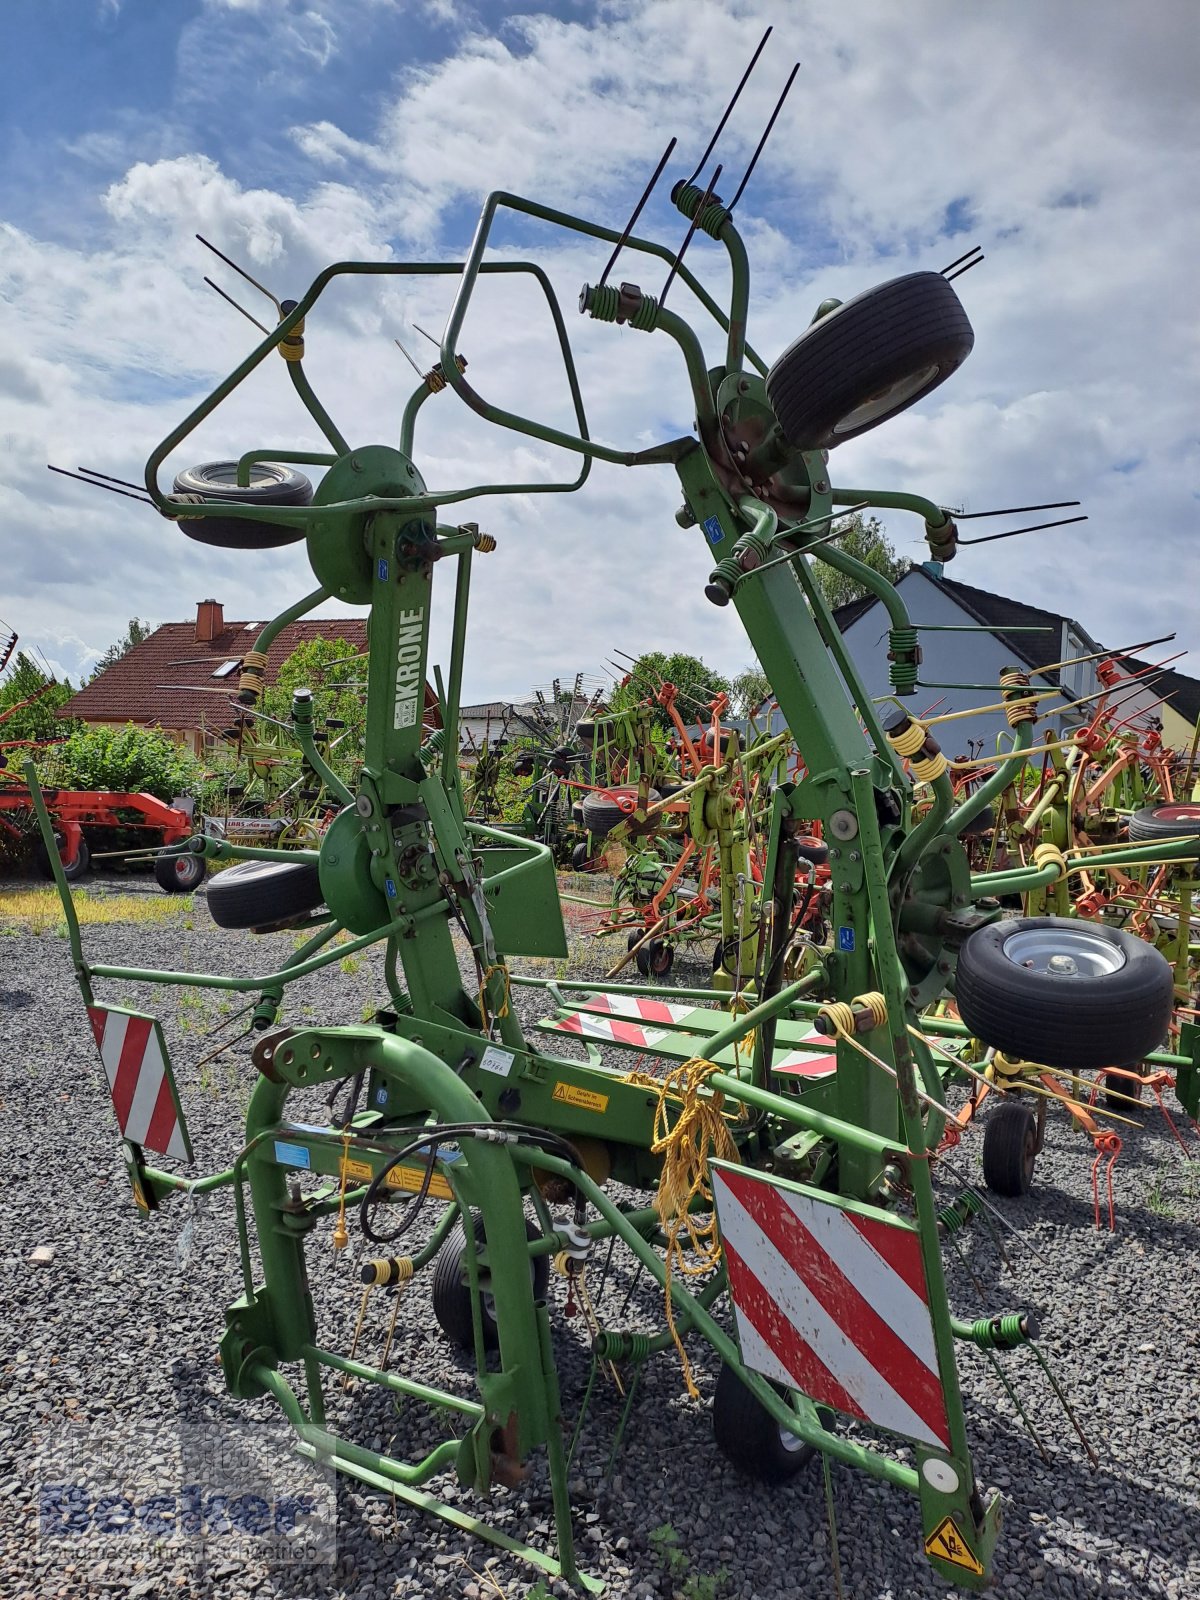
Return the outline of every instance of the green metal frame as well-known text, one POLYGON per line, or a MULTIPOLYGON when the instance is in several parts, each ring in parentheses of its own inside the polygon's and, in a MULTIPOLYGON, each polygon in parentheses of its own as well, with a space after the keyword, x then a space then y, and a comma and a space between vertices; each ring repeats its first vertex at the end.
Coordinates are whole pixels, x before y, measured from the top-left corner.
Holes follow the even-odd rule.
MULTIPOLYGON (((929 1558, 946 1578, 982 1587, 999 1526, 998 1498, 982 1503, 971 1462, 953 1345, 962 1332, 947 1304, 928 1158, 942 1131, 943 1075, 954 1071, 908 1029, 952 974, 955 943, 996 914, 974 898, 1041 882, 1037 870, 970 879, 957 833, 993 790, 987 784, 955 812, 947 780, 934 780, 932 806, 914 827, 911 787, 815 584, 810 561, 854 572, 889 608, 897 693, 916 689, 916 633, 894 588, 821 540, 836 505, 902 506, 923 516, 935 552, 953 536, 949 513, 915 497, 831 488, 822 455, 796 455, 770 430, 756 453, 764 471, 782 469, 795 491, 794 518, 730 487, 722 417, 765 402, 763 364, 744 341, 750 277, 741 238, 719 201, 705 208, 699 226, 725 247, 732 279, 727 313, 664 246, 632 236, 624 247, 670 263, 724 336, 724 363, 710 369, 695 331, 636 288, 585 289, 580 308, 640 333, 664 332, 680 348, 695 407, 699 434, 627 451, 591 440, 564 319, 546 274, 532 262, 484 260, 496 218, 505 209, 611 243, 616 232, 500 191, 488 197, 465 263, 339 263, 326 269, 252 353, 149 456, 145 484, 161 512, 176 520, 230 515, 231 504, 180 504, 157 486, 161 464, 276 348, 285 356, 294 388, 334 452, 248 451, 238 469, 265 458, 313 461, 329 468, 308 508, 235 507, 238 516, 303 530, 319 587, 271 623, 263 637, 326 595, 370 607, 367 716, 362 775, 330 828, 319 852, 278 852, 204 840, 189 845, 216 859, 316 860, 330 916, 280 972, 244 977, 152 971, 87 962, 35 780, 30 783, 67 915, 72 956, 86 998, 95 979, 144 980, 258 992, 257 1025, 272 1025, 288 984, 357 948, 385 941, 392 1014, 374 1024, 265 1036, 242 1149, 233 1167, 198 1182, 236 1189, 245 1289, 228 1310, 222 1364, 235 1395, 272 1394, 296 1428, 301 1449, 590 1588, 575 1559, 557 1383, 545 1306, 534 1303, 527 1260, 558 1243, 526 1239, 523 1206, 539 1171, 568 1182, 595 1214, 591 1239, 620 1238, 672 1298, 680 1326, 709 1343, 778 1422, 827 1454, 919 1496, 929 1558), (566 952, 551 855, 543 845, 467 820, 455 761, 428 761, 421 726, 433 573, 444 558, 459 562, 443 719, 456 727, 473 553, 487 548, 473 525, 441 526, 437 508, 485 495, 577 492, 595 459, 626 465, 674 465, 711 583, 730 596, 807 765, 803 781, 779 786, 772 810, 767 883, 786 876, 789 837, 818 818, 831 845, 834 947, 819 972, 765 994, 707 1039, 710 1057, 756 1028, 754 1060, 710 1080, 748 1119, 734 1128, 742 1160, 755 1165, 798 1134, 826 1151, 840 1201, 882 1209, 906 1191, 920 1242, 951 1445, 944 1453, 918 1446, 915 1465, 826 1430, 804 1397, 782 1398, 750 1368, 707 1308, 719 1285, 693 1295, 666 1271, 650 1211, 631 1218, 542 1134, 604 1142, 615 1179, 652 1189, 660 1162, 651 1152, 656 1094, 595 1058, 569 1061, 528 1043, 510 1000, 509 954, 566 952), (440 1123, 464 1125, 456 1160, 442 1164, 460 1212, 482 1217, 483 1243, 466 1230, 469 1287, 488 1281, 499 1331, 499 1366, 485 1361, 476 1310, 477 1404, 319 1348, 304 1265, 305 1239, 319 1220, 365 1191, 346 1182, 345 1149, 375 1171, 415 1136, 440 1123), (398 447, 348 447, 309 386, 302 364, 305 320, 337 277, 455 275, 460 279, 435 371, 408 399, 398 447), (558 430, 488 403, 465 378, 458 348, 478 278, 487 273, 529 273, 541 289, 559 341, 578 431, 558 430), (578 475, 559 481, 428 490, 412 456, 417 412, 445 385, 486 420, 578 455, 578 475), (328 1424, 320 1375, 324 1366, 454 1410, 470 1427, 417 1463, 404 1464, 339 1439, 328 1424), (771 1086, 773 1022, 813 1013, 815 985, 831 1000, 882 992, 888 1017, 860 1040, 896 1074, 892 1078, 839 1038, 835 1079, 814 1092, 771 1086), (437 1501, 420 1486, 446 1467, 480 1491, 537 1447, 546 1449, 555 1508, 557 1560, 437 1501), (288 1119, 292 1091, 366 1076, 367 1104, 349 1130, 315 1130, 288 1119), (933 1535, 947 1516, 980 1561, 979 1577, 940 1556, 933 1535), (451 917, 464 929, 480 973, 477 993, 464 988, 450 932, 451 917), (333 1182, 298 1200, 289 1192, 287 1173, 298 1165, 333 1182), (919 972, 905 958, 907 934, 925 939, 919 972), (260 1277, 252 1271, 248 1213, 255 1215, 260 1277), (302 1368, 305 1402, 278 1369, 302 1368), (768 558, 756 567, 738 564, 749 547, 768 558)), ((148 1166, 136 1148, 130 1155, 156 1199, 192 1181, 148 1166)), ((991 782, 1001 788, 1021 762, 1020 746, 991 782)), ((692 185, 676 201, 690 217, 702 198, 692 185)))

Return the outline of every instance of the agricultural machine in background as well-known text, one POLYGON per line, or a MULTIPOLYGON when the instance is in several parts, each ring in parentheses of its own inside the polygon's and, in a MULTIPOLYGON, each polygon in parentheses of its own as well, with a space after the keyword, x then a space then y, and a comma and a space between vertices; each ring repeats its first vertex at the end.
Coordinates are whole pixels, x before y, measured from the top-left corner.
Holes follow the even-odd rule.
MULTIPOLYGON (((366 736, 361 774, 349 785, 330 769, 311 737, 311 700, 296 694, 293 734, 339 807, 318 848, 289 852, 196 836, 186 849, 236 864, 210 881, 209 908, 223 927, 311 926, 309 939, 268 976, 160 973, 88 960, 57 865, 79 979, 109 1076, 131 1037, 152 1038, 154 1023, 97 997, 104 982, 182 981, 255 995, 256 1071, 243 1144, 228 1167, 197 1178, 126 1118, 121 1127, 136 1200, 148 1213, 175 1191, 235 1190, 243 1284, 227 1313, 220 1362, 233 1395, 274 1397, 295 1429, 297 1448, 406 1503, 464 1522, 424 1486, 448 1470, 477 1492, 521 1482, 543 1450, 553 1499, 557 1554, 472 1519, 477 1533, 588 1589, 576 1556, 545 1263, 565 1253, 576 1282, 599 1252, 619 1240, 662 1290, 663 1326, 652 1335, 614 1321, 591 1330, 593 1361, 629 1373, 659 1351, 705 1343, 721 1363, 712 1409, 716 1444, 734 1465, 771 1482, 794 1475, 816 1451, 916 1496, 929 1562, 967 1589, 989 1582, 1001 1497, 984 1495, 971 1456, 955 1354, 962 1341, 1002 1354, 1033 1341, 1037 1327, 1021 1308, 960 1320, 947 1302, 939 1227, 950 1088, 974 1080, 958 1051, 969 1041, 1073 1075, 1147 1060, 1195 1081, 1196 1029, 1185 1019, 1174 1051, 1162 1051, 1176 1002, 1171 964, 1125 930, 1059 916, 1012 916, 998 897, 1055 884, 1079 866, 1072 843, 998 871, 972 872, 961 836, 1024 773, 1040 703, 1017 670, 1000 687, 1014 741, 991 775, 960 799, 932 732, 902 707, 919 681, 919 634, 892 585, 837 547, 840 507, 883 506, 917 514, 938 560, 956 553, 955 517, 915 494, 836 488, 827 455, 930 394, 969 354, 974 335, 948 273, 910 272, 841 304, 832 299, 770 368, 746 342, 749 266, 732 211, 715 193, 720 167, 701 188, 694 175, 671 190, 688 231, 720 246, 732 277, 721 307, 670 248, 619 232, 504 192, 489 195, 465 263, 341 262, 324 270, 243 363, 150 454, 145 483, 158 508, 192 540, 261 550, 305 539, 317 586, 270 627, 335 597, 370 609, 366 736), (677 520, 696 552, 695 581, 743 623, 804 761, 802 775, 774 783, 758 840, 764 903, 754 954, 725 965, 737 986, 724 1013, 667 990, 580 985, 570 1006, 553 980, 521 977, 511 958, 567 954, 552 855, 546 844, 467 818, 457 763, 439 760, 421 721, 433 583, 447 561, 456 573, 451 652, 437 691, 444 749, 455 750, 472 562, 496 544, 474 524, 438 520, 459 500, 582 490, 593 460, 677 473, 683 497, 677 520), (407 401, 396 446, 349 442, 315 396, 303 367, 307 323, 332 282, 361 276, 450 275, 456 288, 437 363, 407 401), (668 338, 680 351, 697 431, 632 450, 591 439, 562 310, 541 267, 488 249, 503 215, 536 219, 616 249, 579 308, 621 338, 668 338), (426 1384, 416 1344, 397 1334, 394 1370, 330 1349, 304 1264, 310 1245, 348 1246, 354 1228, 366 1283, 400 1283, 429 1270, 442 1331, 476 1356, 475 1399, 426 1384), (479 285, 492 274, 526 274, 546 297, 573 395, 574 430, 551 428, 492 404, 465 379, 458 343, 479 285), (160 465, 275 350, 328 449, 247 452, 220 498, 158 486, 160 465), (488 422, 577 455, 572 481, 426 487, 414 443, 421 407, 449 387, 488 422), (366 1025, 278 1027, 288 985, 347 953, 381 945, 391 1004, 366 1025), (812 573, 818 561, 852 577, 887 606, 894 705, 882 716, 860 680, 812 573), (455 1419, 431 1453, 410 1463, 351 1440, 364 1385, 425 1402, 455 1419), (814 826, 828 849, 827 940, 796 946, 796 884, 814 826), (662 1076, 553 1050, 561 1033, 625 1045, 666 1064, 662 1076), (545 1047, 527 1036, 512 1000, 517 985, 550 987, 556 1006, 545 1047), (719 358, 663 300, 678 277, 717 326, 719 358), (620 250, 668 264, 662 293, 607 279, 620 250), (302 1092, 345 1087, 349 1109, 326 1125, 293 1108, 302 1092), (434 1231, 401 1255, 403 1237, 423 1202, 444 1207, 434 1231), (593 1026, 637 1016, 641 1046, 593 1026), (955 984, 958 1017, 928 1014, 955 984), (473 976, 464 984, 452 931, 459 930, 473 976), (914 783, 927 785, 931 801, 914 816, 914 783), (612 1183, 641 1192, 636 1205, 618 1202, 612 1183), (325 469, 315 492, 296 465, 325 469), (728 1292, 732 1332, 713 1312, 728 1292)), ((1089 848, 1089 874, 1195 862, 1195 837, 1089 848)), ((1007 1140, 1007 1160, 1024 1161, 1025 1142, 1007 1140)))

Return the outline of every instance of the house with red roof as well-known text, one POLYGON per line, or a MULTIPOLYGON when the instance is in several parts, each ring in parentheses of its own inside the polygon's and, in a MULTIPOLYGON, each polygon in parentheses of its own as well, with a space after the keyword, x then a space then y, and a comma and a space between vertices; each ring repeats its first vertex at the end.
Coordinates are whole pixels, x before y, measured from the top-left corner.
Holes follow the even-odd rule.
MULTIPOLYGON (((225 621, 222 604, 212 598, 199 601, 195 620, 165 623, 84 687, 63 706, 61 714, 94 725, 133 723, 138 726, 158 728, 199 755, 207 741, 229 724, 243 657, 251 649, 266 623, 262 620, 225 621)), ((264 686, 272 686, 284 661, 302 644, 314 639, 345 640, 352 655, 368 649, 365 618, 344 617, 294 621, 279 632, 268 651, 264 686)))

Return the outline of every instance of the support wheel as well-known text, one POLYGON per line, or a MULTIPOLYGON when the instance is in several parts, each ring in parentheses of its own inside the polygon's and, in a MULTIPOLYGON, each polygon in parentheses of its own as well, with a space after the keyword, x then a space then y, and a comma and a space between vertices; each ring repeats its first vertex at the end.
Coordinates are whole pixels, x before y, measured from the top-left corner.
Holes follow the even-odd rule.
POLYGON ((804 451, 827 449, 865 432, 914 404, 948 378, 971 351, 974 333, 955 291, 938 272, 917 272, 879 284, 819 317, 775 362, 766 379, 767 396, 789 444, 804 451))
POLYGON ((587 842, 582 840, 573 847, 571 858, 571 865, 573 870, 578 872, 584 870, 590 858, 587 842))
POLYGON ((1173 803, 1156 805, 1140 809, 1129 816, 1128 831, 1131 842, 1156 842, 1160 840, 1200 834, 1200 803, 1173 803))
MULTIPOLYGON (((712 1409, 714 1438, 719 1449, 731 1464, 749 1476, 768 1483, 782 1482, 792 1477, 817 1453, 815 1448, 781 1427, 740 1379, 733 1367, 723 1364, 717 1380, 712 1409)), ((773 1385, 781 1395, 785 1391, 777 1385, 773 1385)))
POLYGON ((1174 1009, 1173 970, 1162 954, 1144 941, 1122 931, 1069 918, 1006 918, 973 932, 963 943, 958 956, 955 994, 962 1021, 982 1041, 1012 1057, 1082 1072, 1139 1062, 1162 1044, 1174 1009))
MULTIPOLYGON (((90 851, 85 839, 80 835, 73 856, 66 855, 69 848, 64 834, 56 830, 54 837, 59 849, 60 860, 65 878, 69 882, 75 882, 83 878, 90 869, 90 851)), ((36 865, 40 874, 47 879, 53 879, 53 870, 43 842, 38 838, 35 848, 36 865)))
POLYGON ((155 858, 154 871, 157 882, 163 890, 169 893, 189 893, 198 888, 205 876, 207 868, 206 858, 195 854, 174 855, 164 854, 155 858))
POLYGON ((1036 1117, 1031 1109, 1017 1101, 1006 1098, 995 1107, 985 1121, 982 1156, 984 1180, 988 1188, 1000 1195, 1016 1198, 1025 1195, 1031 1188, 1037 1152, 1036 1117))
POLYGON ((1118 1113, 1131 1111, 1130 1101, 1141 1101, 1145 1088, 1139 1078, 1129 1078, 1114 1074, 1103 1079, 1104 1104, 1110 1109, 1118 1113))
MULTIPOLYGON (((638 790, 636 786, 617 786, 604 791, 587 792, 582 802, 584 828, 595 839, 604 838, 620 824, 631 818, 637 806, 638 790)), ((645 832, 653 832, 659 825, 659 818, 655 817, 642 824, 631 823, 629 831, 635 836, 645 832)), ((649 789, 646 804, 652 805, 662 798, 656 789, 649 789)))
MULTIPOLYGON (((262 461, 251 466, 248 487, 237 487, 237 462, 228 461, 204 464, 180 473, 174 481, 174 494, 168 498, 208 502, 232 501, 247 505, 288 507, 309 505, 313 497, 312 483, 305 475, 288 466, 262 461)), ((182 533, 197 542, 215 547, 262 550, 295 543, 305 538, 305 529, 231 515, 197 517, 179 522, 182 533)))
POLYGON ((674 960, 674 946, 660 939, 651 939, 636 952, 635 961, 639 973, 645 977, 665 977, 671 972, 674 960))
POLYGON ((263 932, 287 925, 317 908, 324 901, 315 862, 253 861, 241 862, 215 875, 210 883, 207 896, 208 906, 214 922, 221 927, 263 932))
MULTIPOLYGON (((465 1234, 461 1226, 450 1237, 439 1252, 431 1284, 431 1300, 435 1319, 452 1343, 467 1351, 474 1350, 474 1337, 472 1299, 467 1277, 465 1234)), ((483 1341, 486 1349, 498 1349, 499 1336, 495 1313, 494 1297, 485 1289, 480 1294, 483 1341)), ((530 1259, 531 1282, 535 1299, 545 1299, 549 1283, 549 1257, 542 1255, 530 1259)), ((541 1237, 540 1231, 530 1219, 525 1218, 526 1237, 532 1241, 541 1237)), ((476 1218, 474 1225, 476 1241, 481 1245, 485 1243, 482 1218, 476 1218)))

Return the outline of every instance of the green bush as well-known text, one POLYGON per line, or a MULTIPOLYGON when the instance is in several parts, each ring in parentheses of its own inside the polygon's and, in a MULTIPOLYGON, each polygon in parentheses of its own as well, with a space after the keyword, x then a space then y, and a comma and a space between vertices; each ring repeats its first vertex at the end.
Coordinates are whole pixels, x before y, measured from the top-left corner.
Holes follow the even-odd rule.
MULTIPOLYGON (((43 741, 57 737, 75 724, 60 717, 60 708, 75 693, 69 682, 59 683, 52 679, 24 652, 18 652, 9 674, 0 685, 0 742, 43 741)), ((10 754, 10 764, 16 765, 16 758, 24 759, 20 751, 10 754)))
POLYGON ((65 740, 46 751, 39 762, 39 776, 44 785, 70 789, 152 794, 163 801, 194 792, 200 776, 199 765, 187 750, 157 730, 145 729, 128 723, 122 728, 78 726, 65 740))

